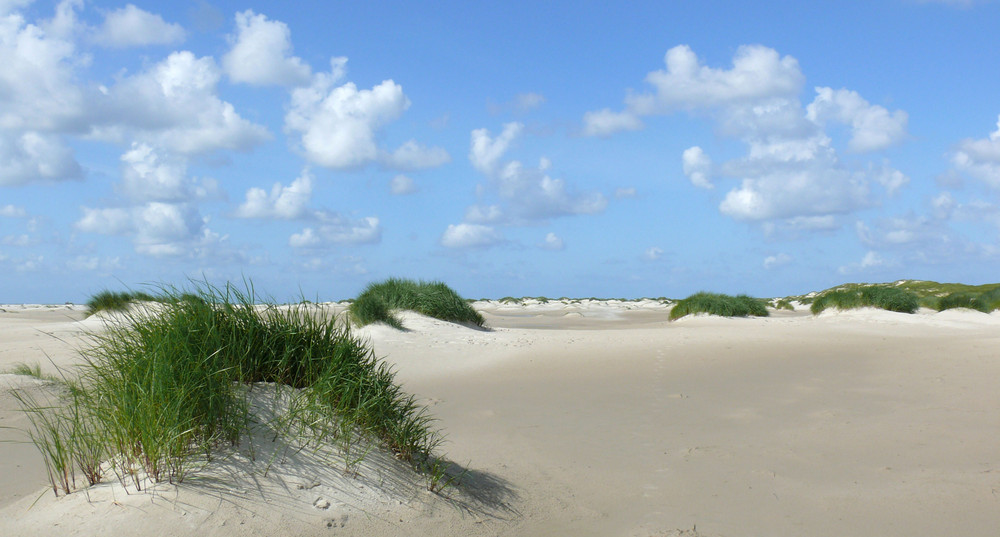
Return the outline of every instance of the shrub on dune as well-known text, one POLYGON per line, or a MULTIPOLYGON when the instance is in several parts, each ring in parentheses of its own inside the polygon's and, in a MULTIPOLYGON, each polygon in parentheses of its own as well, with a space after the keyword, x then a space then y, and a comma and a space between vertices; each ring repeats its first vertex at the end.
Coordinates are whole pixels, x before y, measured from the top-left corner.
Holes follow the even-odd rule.
POLYGON ((769 316, 765 301, 744 295, 734 296, 704 292, 700 292, 679 301, 670 312, 670 319, 674 320, 690 314, 701 313, 729 317, 764 316, 769 316))
POLYGON ((867 307, 872 307, 895 312, 915 314, 920 305, 918 297, 913 293, 897 287, 878 285, 859 286, 826 291, 815 298, 810 309, 813 314, 817 314, 831 307, 840 310, 846 310, 867 307))
POLYGON ((382 322, 399 329, 404 329, 402 323, 395 314, 395 310, 410 310, 431 317, 451 322, 468 323, 482 327, 485 323, 484 317, 456 292, 442 282, 427 282, 393 278, 381 282, 369 284, 350 306, 349 310, 355 322, 362 326, 377 322, 382 322))
POLYGON ((966 292, 959 292, 951 293, 940 298, 937 303, 935 308, 939 311, 956 308, 966 308, 988 313, 1000 308, 1000 290, 995 289, 984 293, 966 292))

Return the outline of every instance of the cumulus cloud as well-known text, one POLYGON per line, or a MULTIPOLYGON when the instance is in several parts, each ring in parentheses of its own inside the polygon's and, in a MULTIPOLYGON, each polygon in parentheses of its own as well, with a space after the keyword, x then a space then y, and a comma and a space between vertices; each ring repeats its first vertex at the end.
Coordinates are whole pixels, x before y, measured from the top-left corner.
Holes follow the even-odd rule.
POLYGON ((27 216, 27 213, 24 208, 20 207, 11 204, 7 204, 0 207, 0 217, 13 218, 22 218, 27 216))
POLYGON ((523 93, 519 93, 515 98, 514 103, 515 109, 522 113, 529 111, 542 105, 546 100, 544 96, 540 94, 532 92, 527 92, 523 93))
POLYGON ((206 257, 218 252, 220 243, 225 239, 207 229, 205 220, 194 205, 183 203, 150 202, 130 208, 112 208, 100 209, 82 208, 83 217, 74 224, 78 231, 101 234, 130 236, 138 253, 156 257, 206 257))
POLYGON ((390 168, 403 171, 412 171, 437 167, 450 162, 451 158, 449 154, 445 149, 438 147, 427 148, 414 140, 409 140, 390 154, 386 153, 382 159, 383 164, 390 168))
POLYGON ((764 259, 763 264, 764 268, 769 270, 771 269, 780 267, 788 264, 792 261, 792 257, 784 253, 779 253, 779 254, 768 256, 764 259))
POLYGON ((741 102, 749 103, 772 97, 794 97, 800 90, 804 82, 797 60, 790 56, 781 57, 775 50, 759 45, 745 45, 738 48, 731 69, 717 69, 702 65, 693 51, 686 44, 671 48, 665 55, 666 70, 652 71, 647 76, 645 81, 655 88, 655 94, 633 94, 626 98, 627 109, 633 113, 643 115, 667 113, 674 110, 726 106, 741 102))
POLYGON ((979 139, 965 139, 960 142, 951 157, 951 161, 958 171, 967 173, 994 188, 1000 188, 1000 116, 998 116, 997 129, 989 134, 987 138, 979 139))
POLYGON ((715 187, 711 182, 711 168, 712 164, 711 160, 700 147, 694 146, 683 151, 682 158, 683 172, 689 179, 693 185, 702 188, 711 189, 715 187))
POLYGON ((222 74, 212 57, 197 57, 189 51, 173 52, 168 57, 145 72, 123 80, 109 90, 109 103, 106 112, 114 121, 104 127, 95 127, 95 137, 119 141, 128 135, 145 140, 183 155, 196 155, 218 150, 246 151, 271 137, 266 129, 239 116, 231 103, 220 100, 215 91, 222 74))
POLYGON ((351 219, 336 213, 319 212, 315 215, 318 220, 317 226, 305 227, 302 232, 291 235, 289 245, 295 248, 306 249, 324 248, 335 245, 348 245, 371 244, 380 242, 382 230, 379 219, 375 217, 367 217, 359 219, 351 219))
POLYGON ((59 136, 30 131, 20 132, 14 131, 0 131, 0 186, 22 185, 37 180, 58 180, 77 179, 82 177, 83 170, 76 160, 72 151, 59 136))
POLYGON ((75 46, 70 38, 61 38, 48 34, 36 25, 27 23, 21 15, 11 15, 0 18, 0 74, 0 85, 3 89, 0 111, 0 129, 45 132, 82 129, 86 99, 74 80, 74 69, 78 62, 75 46))
POLYGON ((604 109, 585 113, 583 120, 583 135, 588 136, 592 136, 607 137, 618 132, 639 130, 643 128, 643 123, 636 115, 630 112, 616 112, 606 108, 604 109))
POLYGON ((664 253, 663 249, 653 246, 655 247, 650 247, 645 250, 642 257, 648 261, 655 261, 661 259, 664 253))
POLYGON ((541 249, 552 251, 561 251, 565 249, 565 245, 563 239, 551 232, 549 232, 544 239, 543 242, 538 245, 541 249))
POLYGON ((217 183, 207 179, 197 182, 187 176, 187 165, 184 159, 168 154, 162 154, 155 148, 145 143, 133 143, 131 149, 121 156, 122 168, 122 180, 118 189, 134 202, 153 201, 164 201, 168 202, 185 201, 212 196, 218 189, 217 183))
POLYGON ((236 209, 235 216, 239 218, 280 219, 294 219, 304 217, 307 213, 307 206, 312 194, 312 184, 313 178, 308 169, 304 169, 300 176, 287 186, 277 183, 273 185, 270 193, 261 188, 250 188, 246 193, 245 201, 236 209))
POLYGON ((484 205, 471 205, 466 210, 464 219, 466 223, 481 224, 493 224, 502 222, 505 216, 502 208, 498 205, 482 206, 484 205))
MULTIPOLYGON (((718 134, 740 140, 748 147, 744 157, 714 164, 699 146, 690 147, 681 156, 684 173, 695 186, 709 189, 724 179, 738 179, 739 185, 729 190, 718 207, 721 213, 734 218, 756 222, 766 226, 787 228, 862 209, 876 204, 875 185, 892 195, 909 182, 908 176, 884 163, 867 167, 843 164, 824 129, 830 123, 842 123, 852 127, 847 149, 856 152, 878 151, 900 142, 906 138, 907 114, 902 111, 891 112, 862 98, 856 91, 816 88, 817 96, 807 108, 797 99, 805 80, 796 59, 760 45, 739 47, 729 68, 717 68, 704 65, 689 47, 681 45, 666 52, 666 69, 650 72, 645 80, 655 91, 627 95, 623 112, 590 112, 589 118, 625 118, 637 122, 641 117, 685 110, 696 111, 718 122, 718 134)), ((612 126, 604 131, 593 130, 590 134, 610 133, 620 129, 612 126)))
POLYGON ((119 48, 154 45, 166 45, 180 43, 185 39, 185 32, 180 25, 173 23, 168 23, 159 15, 148 12, 139 8, 132 4, 128 4, 124 7, 108 12, 102 25, 98 30, 95 39, 97 43, 108 47, 119 48))
POLYGON ((503 237, 496 229, 490 226, 475 224, 461 223, 456 225, 449 225, 441 237, 440 242, 444 247, 456 249, 482 248, 495 245, 503 242, 503 237))
POLYGON ((228 36, 232 47, 222 58, 222 66, 232 81, 258 85, 274 85, 297 86, 310 83, 311 68, 299 58, 291 55, 292 49, 290 30, 285 23, 268 19, 265 15, 248 10, 235 14, 236 34, 228 36))
POLYGON ((848 145, 850 150, 858 152, 876 151, 895 145, 905 138, 908 119, 907 113, 899 110, 891 113, 883 107, 871 104, 856 92, 844 89, 836 90, 826 87, 817 87, 816 91, 817 95, 812 103, 808 105, 806 117, 820 125, 833 121, 849 125, 852 129, 852 135, 848 145))
POLYGON ((837 270, 842 274, 848 274, 868 271, 872 269, 881 268, 892 266, 892 264, 888 262, 878 253, 874 251, 868 251, 859 262, 853 263, 841 267, 837 270))
POLYGON ((383 126, 399 118, 410 104, 401 87, 391 80, 387 80, 369 90, 360 90, 351 82, 334 87, 336 81, 342 74, 335 69, 331 72, 314 75, 311 85, 293 90, 290 107, 285 117, 285 129, 290 133, 299 135, 299 142, 306 157, 312 162, 331 169, 343 169, 356 168, 374 161, 380 156, 375 137, 383 126))
POLYGON ((483 128, 472 131, 469 158, 473 166, 482 173, 489 175, 496 171, 499 161, 507 151, 513 142, 523 131, 523 124, 515 122, 504 124, 502 133, 492 138, 488 129, 483 128))
POLYGON ((390 192, 394 195, 407 195, 415 193, 418 189, 413 179, 405 175, 400 174, 395 176, 390 182, 390 192))
POLYGON ((636 197, 637 193, 636 189, 633 187, 628 187, 626 188, 618 188, 615 190, 614 197, 617 199, 621 199, 632 198, 636 197))
POLYGON ((548 173, 551 163, 543 157, 537 166, 526 166, 518 160, 501 161, 506 151, 522 131, 523 127, 520 123, 507 123, 500 135, 492 137, 486 128, 472 131, 469 158, 474 167, 485 174, 496 194, 508 205, 511 218, 527 220, 542 220, 554 217, 598 213, 605 209, 608 201, 602 193, 573 193, 564 180, 551 177, 548 173))

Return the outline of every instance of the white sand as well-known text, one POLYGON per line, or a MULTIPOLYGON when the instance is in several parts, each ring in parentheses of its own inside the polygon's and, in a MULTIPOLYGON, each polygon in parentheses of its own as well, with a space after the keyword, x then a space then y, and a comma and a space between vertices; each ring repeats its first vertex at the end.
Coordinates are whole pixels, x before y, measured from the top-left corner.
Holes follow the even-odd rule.
MULTIPOLYGON (((477 302, 494 331, 482 331, 404 313, 405 333, 377 325, 360 331, 398 370, 398 379, 428 404, 449 438, 444 451, 469 471, 466 488, 449 499, 435 496, 385 456, 372 456, 357 478, 344 478, 342 469, 304 452, 276 459, 264 477, 263 455, 253 462, 235 455, 181 486, 161 485, 152 493, 127 493, 112 483, 56 499, 49 489, 39 455, 32 445, 0 443, 0 535, 162 534, 167 535, 353 535, 834 536, 995 535, 1000 523, 1000 477, 997 432, 1000 427, 1000 316, 962 310, 908 315, 872 310, 825 313, 813 318, 806 310, 776 312, 766 319, 725 319, 697 316, 667 323, 668 308, 657 302, 550 302, 546 304, 516 305, 477 302)), ((73 308, 4 306, 0 316, 0 370, 17 362, 40 363, 47 372, 76 363, 80 334, 100 324, 73 308)), ((25 425, 7 386, 20 386, 43 393, 46 385, 20 377, 0 376, 0 427, 25 425)), ((0 429, 0 441, 16 436, 11 429, 0 429)))

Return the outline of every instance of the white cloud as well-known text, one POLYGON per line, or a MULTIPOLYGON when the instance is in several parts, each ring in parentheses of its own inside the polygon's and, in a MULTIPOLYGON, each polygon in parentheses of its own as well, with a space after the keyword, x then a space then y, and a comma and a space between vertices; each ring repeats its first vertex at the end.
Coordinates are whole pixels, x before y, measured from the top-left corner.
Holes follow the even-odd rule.
POLYGON ((516 109, 522 113, 541 106, 546 100, 544 96, 540 94, 532 92, 526 92, 524 93, 519 93, 515 98, 514 104, 516 109))
POLYGON ((488 129, 483 128, 472 131, 469 158, 474 167, 484 174, 489 175, 496 171, 499 161, 507 151, 513 142, 521 133, 524 125, 516 122, 504 124, 503 132, 495 138, 491 137, 488 129))
POLYGON ((768 256, 764 259, 763 264, 764 268, 769 270, 771 269, 780 267, 789 264, 793 260, 792 257, 784 253, 779 253, 779 254, 768 256))
POLYGON ((646 249, 643 254, 643 259, 650 261, 655 261, 661 259, 664 253, 662 249, 654 246, 646 249))
POLYGON ((578 194, 571 191, 563 179, 554 179, 547 173, 552 163, 546 158, 541 158, 537 167, 529 167, 516 160, 501 162, 505 153, 522 131, 523 127, 520 123, 508 123, 497 137, 492 137, 487 129, 472 130, 469 157, 474 167, 486 175, 499 198, 508 204, 511 222, 542 220, 554 217, 598 213, 605 209, 608 201, 603 194, 597 193, 578 194))
POLYGON ((634 198, 637 194, 635 187, 628 187, 626 188, 618 188, 615 190, 614 197, 617 199, 634 198))
POLYGON ((9 186, 25 184, 37 180, 58 180, 77 179, 82 177, 83 171, 75 159, 71 150, 60 137, 33 131, 20 132, 12 131, 0 131, 0 186, 9 186))
POLYGON ((118 235, 127 233, 133 229, 132 216, 130 210, 119 208, 95 209, 84 207, 82 209, 84 216, 74 224, 78 230, 85 232, 112 235, 118 235))
POLYGON ((711 171, 712 163, 710 159, 699 146, 694 146, 685 150, 682 155, 683 172, 689 179, 693 185, 702 188, 711 189, 715 187, 711 182, 711 171))
POLYGON ((820 125, 833 121, 850 125, 853 133, 847 147, 853 151, 864 152, 880 150, 899 143, 905 138, 908 119, 906 112, 898 110, 890 114, 888 110, 880 106, 872 105, 856 92, 844 89, 836 90, 826 87, 817 87, 816 91, 817 95, 813 102, 807 106, 806 118, 820 125))
POLYGON ((72 39, 53 36, 34 24, 28 24, 21 15, 9 15, 0 18, 0 80, 3 91, 0 109, 0 129, 41 132, 80 129, 86 100, 82 92, 75 83, 74 67, 79 63, 72 39))
POLYGON ((187 176, 187 166, 184 159, 168 154, 163 154, 155 148, 143 143, 133 143, 131 149, 122 155, 122 181, 118 187, 130 200, 137 202, 154 201, 177 202, 212 196, 217 193, 218 187, 214 180, 204 179, 199 183, 187 176))
POLYGON ((440 241, 443 246, 456 249, 477 248, 489 247, 503 242, 502 236, 497 230, 490 226, 475 224, 462 223, 455 225, 449 225, 443 234, 440 241))
POLYGON ((565 245, 563 239, 551 232, 548 232, 543 242, 538 245, 541 249, 552 251, 561 251, 565 249, 565 245))
POLYGON ((266 129, 239 116, 233 105, 218 98, 215 90, 222 74, 211 57, 196 58, 192 52, 182 51, 173 53, 147 71, 126 79, 109 90, 108 109, 103 111, 112 117, 109 124, 95 128, 95 137, 119 141, 127 136, 141 139, 183 155, 196 155, 218 150, 246 151, 271 137, 266 129))
POLYGON ((739 47, 733 59, 732 69, 717 69, 702 65, 691 49, 685 44, 670 49, 665 56, 666 70, 653 71, 647 75, 646 81, 655 88, 656 94, 632 94, 625 100, 630 112, 641 115, 665 113, 678 109, 724 106, 761 100, 773 97, 794 97, 800 90, 804 82, 797 60, 790 56, 781 57, 775 50, 760 45, 745 45, 739 47))
POLYGON ((159 15, 145 11, 130 3, 122 8, 117 9, 108 13, 95 38, 98 43, 108 47, 121 48, 152 45, 166 45, 180 43, 185 39, 185 32, 180 25, 173 23, 168 23, 159 15))
POLYGON ((886 261, 881 255, 874 251, 868 251, 859 262, 843 266, 837 270, 842 274, 848 274, 867 271, 872 269, 889 267, 894 265, 886 261))
POLYGON ((359 90, 352 82, 334 88, 334 84, 341 75, 334 64, 333 72, 315 74, 311 86, 293 89, 290 108, 285 117, 286 132, 299 134, 301 148, 310 161, 325 167, 335 169, 357 168, 376 160, 379 154, 375 136, 382 127, 400 117, 410 104, 401 87, 391 80, 387 80, 369 90, 359 90))
POLYGON ((472 205, 467 208, 465 214, 464 221, 468 223, 479 224, 492 224, 501 223, 504 219, 504 213, 502 209, 499 205, 492 205, 488 206, 478 205, 472 205))
POLYGON ((450 162, 451 158, 445 149, 438 147, 430 148, 423 146, 414 140, 409 140, 390 154, 385 154, 382 159, 383 164, 390 168, 405 171, 412 171, 437 167, 450 162))
POLYGON ((630 112, 615 112, 607 108, 597 111, 586 112, 583 119, 583 135, 588 136, 595 136, 606 137, 618 132, 639 130, 643 128, 643 123, 636 115, 630 112))
POLYGON ((239 218, 286 219, 293 219, 302 217, 307 214, 307 205, 311 198, 313 177, 306 168, 299 177, 286 187, 279 183, 273 185, 270 194, 261 188, 251 188, 247 191, 244 203, 240 205, 234 215, 239 218))
POLYGON ((961 141, 951 158, 952 163, 958 170, 969 174, 994 188, 1000 188, 1000 117, 998 117, 997 130, 990 133, 987 139, 966 139, 961 141))
POLYGON ((696 187, 711 188, 725 179, 739 179, 739 185, 728 192, 719 206, 720 213, 738 219, 758 222, 773 229, 778 227, 808 229, 808 219, 829 219, 876 204, 872 186, 879 185, 891 196, 909 182, 908 176, 884 163, 880 166, 869 164, 867 170, 855 164, 843 165, 824 128, 827 122, 850 124, 853 133, 847 145, 853 151, 875 151, 905 140, 907 116, 903 111, 892 112, 871 104, 854 91, 817 88, 817 99, 807 108, 797 99, 805 80, 796 59, 762 46, 740 46, 729 68, 715 68, 702 64, 687 45, 670 48, 666 55, 666 69, 650 72, 646 79, 655 92, 629 94, 624 112, 592 112, 590 117, 639 117, 685 110, 704 112, 718 124, 718 134, 742 141, 748 147, 745 157, 714 164, 699 146, 690 147, 682 155, 683 172, 696 187))
POLYGON ((415 193, 418 189, 413 179, 405 175, 396 175, 390 182, 390 190, 393 195, 406 195, 415 193))
POLYGON ((11 203, 6 205, 0 206, 0 217, 13 218, 22 218, 27 216, 27 213, 24 208, 12 205, 11 203))
POLYGON ((268 19, 264 14, 256 14, 250 9, 235 14, 236 36, 228 36, 233 48, 222 57, 222 66, 232 81, 258 85, 275 85, 298 86, 310 83, 311 68, 299 58, 291 55, 292 48, 290 30, 285 23, 268 19))
POLYGON ((379 243, 382 231, 379 219, 375 217, 367 217, 357 220, 352 220, 336 213, 317 213, 319 224, 315 227, 306 227, 302 232, 291 235, 289 245, 295 248, 322 248, 334 245, 351 245, 379 243))
POLYGON ((205 220, 194 205, 183 203, 150 202, 130 208, 94 209, 83 207, 83 217, 74 224, 78 230, 91 233, 131 236, 137 253, 158 257, 207 257, 220 252, 220 242, 225 239, 210 231, 205 225, 205 220))
POLYGON ((29 5, 34 1, 32 0, 0 0, 0 16, 9 14, 29 5))

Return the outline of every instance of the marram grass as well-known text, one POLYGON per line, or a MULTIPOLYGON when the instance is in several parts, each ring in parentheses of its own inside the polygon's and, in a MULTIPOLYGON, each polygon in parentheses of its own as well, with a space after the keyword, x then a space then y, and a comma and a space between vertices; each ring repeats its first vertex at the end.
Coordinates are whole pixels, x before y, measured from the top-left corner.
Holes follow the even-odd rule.
POLYGON ((675 303, 670 313, 670 319, 674 320, 692 314, 701 313, 729 317, 764 316, 768 316, 766 301, 743 295, 733 296, 722 294, 699 292, 675 303))
POLYGON ((828 308, 835 308, 839 310, 846 310, 867 307, 872 307, 895 312, 914 314, 920 307, 920 298, 912 292, 896 286, 882 285, 871 285, 869 286, 853 286, 837 289, 827 290, 815 297, 810 307, 812 314, 818 314, 828 308))
POLYGON ((444 283, 391 278, 385 281, 369 284, 350 306, 349 310, 354 321, 361 326, 378 322, 384 323, 398 329, 404 329, 402 323, 394 312, 398 310, 410 310, 430 317, 453 322, 471 324, 482 327, 485 323, 484 318, 464 299, 444 283))
POLYGON ((100 479, 100 460, 107 460, 122 483, 142 487, 141 474, 155 481, 181 482, 192 471, 194 454, 209 455, 221 447, 250 441, 250 392, 265 382, 289 387, 299 395, 282 420, 291 442, 339 446, 347 467, 357 463, 358 444, 380 446, 428 476, 431 490, 451 481, 443 472, 444 464, 433 453, 442 440, 425 409, 395 383, 393 372, 367 345, 351 335, 348 325, 302 304, 281 307, 271 304, 257 304, 252 288, 244 292, 230 285, 220 289, 202 284, 193 294, 167 290, 158 303, 127 310, 94 336, 97 342, 83 353, 85 364, 69 392, 73 400, 57 409, 24 397, 21 401, 33 424, 31 435, 45 459, 54 490, 69 493, 75 484, 75 470, 82 470, 90 482, 100 479))

